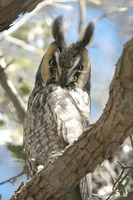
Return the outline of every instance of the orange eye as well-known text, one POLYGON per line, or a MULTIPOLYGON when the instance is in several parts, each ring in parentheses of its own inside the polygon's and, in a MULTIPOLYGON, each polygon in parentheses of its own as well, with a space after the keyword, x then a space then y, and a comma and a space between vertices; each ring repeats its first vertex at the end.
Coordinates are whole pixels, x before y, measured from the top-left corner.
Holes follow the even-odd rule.
POLYGON ((50 59, 52 60, 49 60, 49 65, 52 66, 56 66, 56 61, 54 59, 50 59))
POLYGON ((53 66, 53 64, 54 60, 52 58, 49 62, 49 65, 52 66, 53 66))

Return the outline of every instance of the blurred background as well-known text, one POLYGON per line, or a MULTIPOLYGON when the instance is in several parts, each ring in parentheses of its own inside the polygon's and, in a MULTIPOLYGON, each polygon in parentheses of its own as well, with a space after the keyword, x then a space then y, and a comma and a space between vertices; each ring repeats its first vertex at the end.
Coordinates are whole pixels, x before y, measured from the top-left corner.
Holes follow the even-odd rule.
MULTIPOLYGON (((27 101, 30 93, 34 87, 35 75, 42 57, 49 44, 53 41, 51 34, 51 25, 56 16, 63 15, 64 19, 64 31, 67 42, 70 43, 77 41, 79 34, 79 29, 82 31, 89 21, 95 21, 95 31, 94 38, 91 45, 88 49, 90 53, 91 63, 91 123, 93 123, 99 118, 102 113, 108 98, 109 87, 115 70, 115 66, 123 50, 123 46, 128 40, 132 38, 133 32, 133 0, 86 0, 84 5, 80 5, 82 1, 75 0, 71 1, 67 0, 45 0, 37 6, 35 10, 30 13, 21 14, 14 24, 9 30, 0 33, 0 61, 2 66, 6 68, 6 73, 23 100, 26 108, 27 101), (80 20, 83 20, 81 30, 79 27, 80 20)), ((25 157, 22 152, 23 132, 22 124, 18 119, 15 109, 3 88, 0 85, 0 183, 6 181, 6 183, 0 185, 0 200, 7 200, 15 191, 22 181, 26 181, 28 176, 26 175, 25 157), (7 180, 18 175, 23 174, 11 180, 7 180)))

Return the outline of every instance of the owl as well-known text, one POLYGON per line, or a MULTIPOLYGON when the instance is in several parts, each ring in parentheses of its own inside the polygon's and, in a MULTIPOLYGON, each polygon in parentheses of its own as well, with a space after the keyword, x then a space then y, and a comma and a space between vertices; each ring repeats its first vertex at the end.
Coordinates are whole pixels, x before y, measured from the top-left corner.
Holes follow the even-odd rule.
MULTIPOLYGON (((77 42, 68 45, 65 40, 62 26, 63 24, 63 20, 61 16, 55 19, 52 26, 52 35, 54 40, 50 45, 44 55, 41 62, 36 75, 35 86, 29 98, 27 110, 24 121, 24 146, 28 162, 31 175, 32 177, 42 167, 47 168, 49 164, 66 146, 74 143, 82 133, 89 125, 90 109, 90 60, 89 53, 86 47, 91 42, 94 30, 94 26, 92 22, 89 23, 84 32, 77 42)), ((63 196, 61 200, 88 200, 88 178, 86 175, 75 188, 63 196)))

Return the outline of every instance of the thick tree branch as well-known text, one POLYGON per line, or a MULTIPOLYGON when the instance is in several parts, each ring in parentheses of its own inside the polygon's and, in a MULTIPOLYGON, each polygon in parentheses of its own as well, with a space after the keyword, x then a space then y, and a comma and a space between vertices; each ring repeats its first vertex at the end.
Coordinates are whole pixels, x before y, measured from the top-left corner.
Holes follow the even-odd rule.
POLYGON ((3 0, 0 0, 0 32, 4 30, 9 28, 13 21, 16 20, 21 13, 29 12, 33 10, 42 0, 27 0, 29 1, 25 0, 5 0, 7 1, 3 0))
POLYGON ((71 190, 79 181, 83 176, 89 172, 94 172, 97 166, 102 163, 105 159, 109 157, 114 150, 121 144, 122 144, 125 138, 130 135, 133 130, 133 39, 126 44, 121 57, 118 61, 114 77, 110 86, 109 94, 109 98, 103 113, 99 120, 94 124, 91 125, 89 130, 85 131, 82 135, 72 146, 68 146, 54 162, 51 162, 47 168, 41 171, 24 186, 10 199, 15 200, 16 195, 18 200, 27 199, 28 197, 32 197, 39 200, 45 199, 58 199, 69 190, 71 190))

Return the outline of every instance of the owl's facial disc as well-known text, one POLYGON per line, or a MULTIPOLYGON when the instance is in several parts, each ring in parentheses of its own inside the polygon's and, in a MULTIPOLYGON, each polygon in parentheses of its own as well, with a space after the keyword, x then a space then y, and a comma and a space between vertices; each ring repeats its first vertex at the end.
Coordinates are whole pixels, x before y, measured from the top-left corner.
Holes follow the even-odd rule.
POLYGON ((70 54, 69 57, 66 50, 64 54, 64 52, 58 53, 55 54, 56 61, 57 65, 57 78, 58 82, 61 87, 67 87, 71 85, 77 80, 76 75, 76 71, 78 70, 77 66, 79 63, 81 59, 81 57, 82 56, 78 55, 76 57, 71 55, 71 60, 69 60, 70 54))
POLYGON ((75 57, 74 53, 72 54, 71 53, 71 66, 69 60, 67 63, 67 59, 69 59, 69 56, 67 57, 66 58, 64 54, 64 59, 61 60, 66 60, 66 62, 64 64, 62 61, 62 66, 60 60, 60 59, 62 55, 60 52, 60 54, 56 54, 55 59, 56 57, 57 69, 57 80, 58 84, 62 87, 66 87, 73 86, 71 87, 78 86, 79 88, 83 88, 86 83, 88 79, 90 68, 90 64, 89 51, 88 53, 87 49, 83 49, 83 50, 77 53, 75 57), (73 55, 74 55, 73 58, 72 56, 73 55))
POLYGON ((89 72, 90 67, 89 54, 87 50, 88 49, 83 49, 83 50, 75 54, 75 51, 72 51, 71 46, 66 48, 65 50, 60 51, 58 47, 55 43, 52 43, 49 47, 44 57, 42 62, 41 71, 43 82, 45 85, 50 84, 55 84, 59 85, 64 88, 64 87, 68 87, 72 86, 73 87, 77 85, 77 86, 81 88, 86 84, 89 72))

